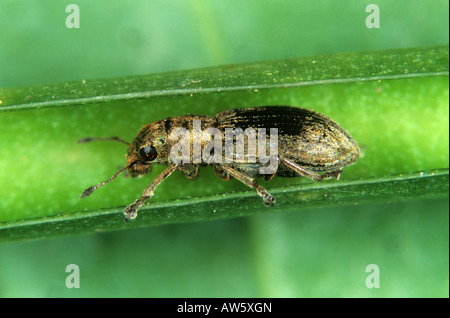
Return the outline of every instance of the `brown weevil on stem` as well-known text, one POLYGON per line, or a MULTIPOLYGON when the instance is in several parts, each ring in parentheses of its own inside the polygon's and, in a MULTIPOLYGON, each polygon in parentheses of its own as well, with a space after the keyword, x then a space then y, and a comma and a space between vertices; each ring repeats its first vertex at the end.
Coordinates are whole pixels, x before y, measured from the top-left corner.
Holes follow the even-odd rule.
POLYGON ((289 177, 304 176, 316 181, 320 181, 326 178, 339 178, 342 168, 356 162, 360 156, 359 146, 349 133, 329 118, 317 112, 302 108, 286 106, 264 106, 252 108, 234 109, 220 112, 214 117, 199 115, 186 115, 160 120, 144 126, 130 144, 118 137, 100 138, 85 137, 78 142, 89 142, 95 140, 114 140, 128 145, 126 166, 118 171, 109 179, 85 190, 81 196, 83 198, 114 179, 126 169, 132 178, 150 173, 153 163, 168 166, 145 190, 140 198, 128 206, 124 211, 126 221, 136 218, 138 209, 153 196, 158 185, 177 169, 191 180, 197 179, 200 166, 212 165, 218 177, 224 180, 234 178, 255 189, 267 206, 273 206, 275 198, 256 182, 257 176, 262 176, 269 182, 274 176, 289 177))

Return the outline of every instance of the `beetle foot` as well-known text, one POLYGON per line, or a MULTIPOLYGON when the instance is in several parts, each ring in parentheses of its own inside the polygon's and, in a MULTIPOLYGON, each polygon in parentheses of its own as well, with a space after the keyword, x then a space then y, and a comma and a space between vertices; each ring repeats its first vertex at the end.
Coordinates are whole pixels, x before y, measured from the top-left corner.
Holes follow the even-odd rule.
POLYGON ((264 191, 265 192, 259 194, 262 196, 265 205, 269 207, 273 207, 276 200, 275 201, 275 197, 268 193, 264 191))
POLYGON ((342 172, 342 170, 338 170, 336 171, 328 172, 322 175, 321 176, 321 181, 322 179, 335 178, 337 180, 339 179, 342 172))
POLYGON ((136 218, 137 216, 137 209, 139 208, 140 204, 139 200, 137 200, 132 204, 128 205, 124 211, 125 218, 125 222, 127 222, 136 218))

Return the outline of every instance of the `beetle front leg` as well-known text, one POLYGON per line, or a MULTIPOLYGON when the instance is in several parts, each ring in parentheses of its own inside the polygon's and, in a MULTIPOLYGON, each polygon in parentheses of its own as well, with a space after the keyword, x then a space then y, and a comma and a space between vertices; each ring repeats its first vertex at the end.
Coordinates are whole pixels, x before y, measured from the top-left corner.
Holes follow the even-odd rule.
POLYGON ((257 184, 256 179, 250 177, 244 173, 241 172, 234 169, 227 165, 223 164, 221 166, 220 164, 220 169, 230 176, 242 182, 248 186, 252 188, 255 188, 258 194, 259 195, 263 198, 264 204, 268 206, 274 206, 275 198, 264 189, 264 188, 257 184))
POLYGON ((125 220, 127 222, 131 219, 135 219, 137 215, 137 210, 144 204, 146 200, 151 198, 154 194, 154 191, 160 183, 174 172, 179 166, 179 164, 173 164, 166 169, 154 179, 152 183, 146 188, 141 197, 131 204, 127 206, 128 207, 124 210, 125 220))
POLYGON ((281 157, 280 156, 280 161, 288 167, 290 168, 301 175, 309 178, 315 181, 322 181, 323 179, 332 178, 339 179, 339 177, 342 172, 341 170, 338 170, 330 172, 325 173, 321 175, 320 174, 316 172, 310 171, 298 165, 294 162, 288 159, 281 157))

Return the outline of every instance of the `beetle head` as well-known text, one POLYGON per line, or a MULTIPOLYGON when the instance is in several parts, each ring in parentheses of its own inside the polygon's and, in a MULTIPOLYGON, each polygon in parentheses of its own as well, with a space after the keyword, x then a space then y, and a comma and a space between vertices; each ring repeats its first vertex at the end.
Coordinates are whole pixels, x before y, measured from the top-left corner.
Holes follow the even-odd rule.
POLYGON ((127 157, 127 165, 130 176, 135 177, 144 175, 151 171, 153 164, 167 164, 166 137, 166 128, 163 121, 158 121, 151 124, 145 125, 139 132, 128 148, 127 157))

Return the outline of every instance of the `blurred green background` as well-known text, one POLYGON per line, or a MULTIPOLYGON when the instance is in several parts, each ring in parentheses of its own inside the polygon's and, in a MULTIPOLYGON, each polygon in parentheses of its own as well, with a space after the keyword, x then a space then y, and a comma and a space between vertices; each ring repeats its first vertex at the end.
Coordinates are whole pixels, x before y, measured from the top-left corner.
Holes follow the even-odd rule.
MULTIPOLYGON (((448 297, 448 199, 297 211, 230 220, 166 226, 53 240, 0 244, 0 297, 69 296, 234 297, 350 297, 429 296, 448 297), (81 272, 81 289, 66 289, 66 266, 73 263, 79 265, 81 272), (367 289, 365 267, 377 263, 381 272, 381 288, 367 289)), ((32 85, 63 81, 131 75, 228 64, 333 53, 448 44, 448 1, 274 1, 196 0, 134 1, 77 1, 80 11, 80 29, 67 29, 65 23, 67 2, 21 1, 0 1, 0 87, 32 85), (366 4, 380 5, 381 29, 366 29, 366 4)), ((1 165, 0 177, 8 175, 8 167, 1 165)), ((0 113, 0 125, 9 115, 0 113)), ((24 112, 23 116, 36 116, 33 112, 24 112)), ((83 127, 83 133, 91 127, 83 127)))

